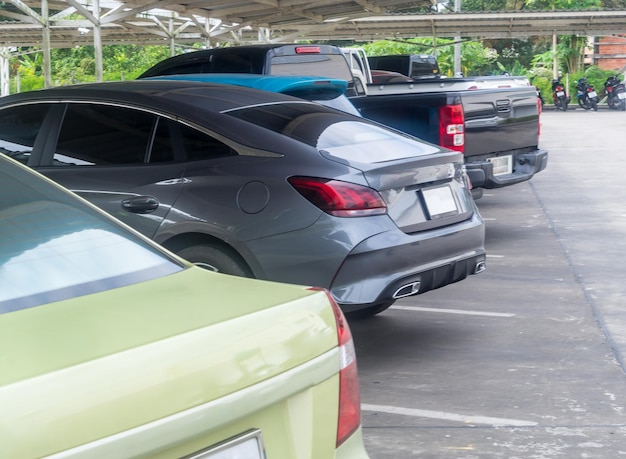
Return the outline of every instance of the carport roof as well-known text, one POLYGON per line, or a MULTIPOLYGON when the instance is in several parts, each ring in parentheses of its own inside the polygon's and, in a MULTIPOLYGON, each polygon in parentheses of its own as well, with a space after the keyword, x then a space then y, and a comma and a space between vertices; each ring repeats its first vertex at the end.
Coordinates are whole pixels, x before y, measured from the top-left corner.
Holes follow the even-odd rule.
MULTIPOLYGON (((556 34, 575 34, 597 36, 626 33, 626 10, 533 12, 447 13, 416 14, 406 13, 421 3, 396 0, 320 0, 258 0, 254 1, 218 0, 189 0, 185 2, 165 0, 132 0, 126 1, 100 0, 100 13, 94 13, 93 0, 4 0, 0 15, 0 47, 38 46, 42 44, 43 24, 48 23, 50 28, 50 45, 55 48, 94 44, 93 30, 99 28, 102 44, 179 44, 205 42, 210 45, 227 42, 247 42, 313 40, 348 40, 363 41, 406 38, 418 36, 488 38, 516 38, 556 34), (44 20, 46 3, 49 20, 44 20)), ((430 5, 432 0, 422 0, 430 5)))

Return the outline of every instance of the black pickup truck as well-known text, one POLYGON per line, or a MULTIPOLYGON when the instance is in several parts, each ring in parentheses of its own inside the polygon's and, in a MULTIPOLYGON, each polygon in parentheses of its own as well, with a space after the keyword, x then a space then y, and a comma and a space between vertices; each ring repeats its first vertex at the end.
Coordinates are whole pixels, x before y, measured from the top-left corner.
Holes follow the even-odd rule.
POLYGON ((528 180, 547 166, 548 152, 538 147, 540 128, 539 117, 540 109, 535 88, 531 86, 466 90, 449 89, 420 92, 420 82, 416 81, 408 91, 370 91, 368 96, 354 96, 349 99, 363 116, 433 143, 464 153, 466 168, 472 184, 475 198, 481 197, 483 188, 491 189, 511 185, 528 180))
POLYGON ((314 76, 343 79, 348 82, 347 96, 363 116, 425 140, 464 153, 467 171, 473 187, 473 197, 481 197, 483 188, 498 188, 527 180, 547 166, 547 152, 538 148, 540 108, 535 88, 519 81, 518 77, 494 78, 438 78, 382 85, 368 84, 363 89, 355 85, 350 65, 339 48, 331 45, 301 44, 267 44, 210 49, 184 54, 164 60, 142 74, 139 78, 178 74, 205 73, 241 73, 314 76))

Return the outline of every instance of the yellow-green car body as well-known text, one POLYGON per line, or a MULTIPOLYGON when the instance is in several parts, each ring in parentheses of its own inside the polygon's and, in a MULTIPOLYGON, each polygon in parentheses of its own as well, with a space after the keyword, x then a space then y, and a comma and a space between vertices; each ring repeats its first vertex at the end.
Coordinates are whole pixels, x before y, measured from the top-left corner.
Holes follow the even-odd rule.
POLYGON ((205 271, 170 255, 135 233, 64 190, 14 162, 0 157, 0 219, 0 310, 0 458, 112 458, 135 457, 166 458, 192 457, 209 459, 239 457, 277 459, 366 458, 358 417, 358 385, 352 340, 345 320, 326 292, 305 287, 252 280, 205 271), (78 277, 94 268, 78 264, 90 260, 99 272, 111 273, 116 263, 131 271, 135 262, 145 268, 134 250, 135 245, 169 266, 136 280, 132 271, 116 278, 112 289, 92 277, 76 286, 63 284, 63 276, 78 277), (74 253, 56 269, 49 269, 67 248, 74 253), (341 408, 340 394, 349 396, 352 406, 341 408), (100 237, 111 226, 115 238, 100 237), (71 217, 70 232, 62 223, 65 217, 71 217), (51 297, 44 287, 50 284, 56 288, 51 297), (23 185, 28 192, 18 195, 15 188, 23 185), (46 237, 29 236, 43 228, 46 237), (34 205, 23 196, 38 196, 34 205), (13 189, 2 190, 9 179, 13 189), (24 296, 32 286, 36 295, 24 296), (79 236, 89 226, 89 237, 79 236), (99 236, 93 237, 92 220, 99 236), (23 284, 23 272, 31 276, 23 284))

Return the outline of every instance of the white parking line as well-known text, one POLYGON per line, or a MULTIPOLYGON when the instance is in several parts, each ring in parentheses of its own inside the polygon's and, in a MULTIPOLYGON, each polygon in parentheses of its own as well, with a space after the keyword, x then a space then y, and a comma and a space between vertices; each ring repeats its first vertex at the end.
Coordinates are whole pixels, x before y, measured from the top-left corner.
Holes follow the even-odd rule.
POLYGON ((439 308, 431 308, 408 306, 403 306, 395 305, 390 307, 390 309, 406 310, 410 311, 429 312, 433 312, 453 314, 470 315, 480 316, 499 317, 514 317, 516 314, 508 313, 486 312, 480 311, 462 310, 439 308))
POLYGON ((502 426, 529 427, 539 425, 535 422, 510 419, 479 416, 471 416, 437 411, 414 409, 380 405, 362 404, 361 407, 362 410, 415 417, 419 417, 461 422, 468 424, 484 424, 494 426, 502 426))

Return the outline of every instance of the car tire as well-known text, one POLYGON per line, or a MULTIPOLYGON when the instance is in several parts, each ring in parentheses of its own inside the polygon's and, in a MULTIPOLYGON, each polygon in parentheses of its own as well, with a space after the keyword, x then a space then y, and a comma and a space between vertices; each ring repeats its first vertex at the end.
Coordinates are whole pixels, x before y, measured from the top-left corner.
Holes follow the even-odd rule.
POLYGON ((358 320, 370 318, 386 310, 394 304, 395 300, 391 300, 386 302, 376 304, 366 308, 350 312, 343 312, 347 319, 358 319, 358 320))
POLYGON ((198 266, 211 271, 243 277, 253 278, 252 273, 240 256, 231 249, 215 244, 200 244, 186 247, 176 252, 177 255, 198 266))

